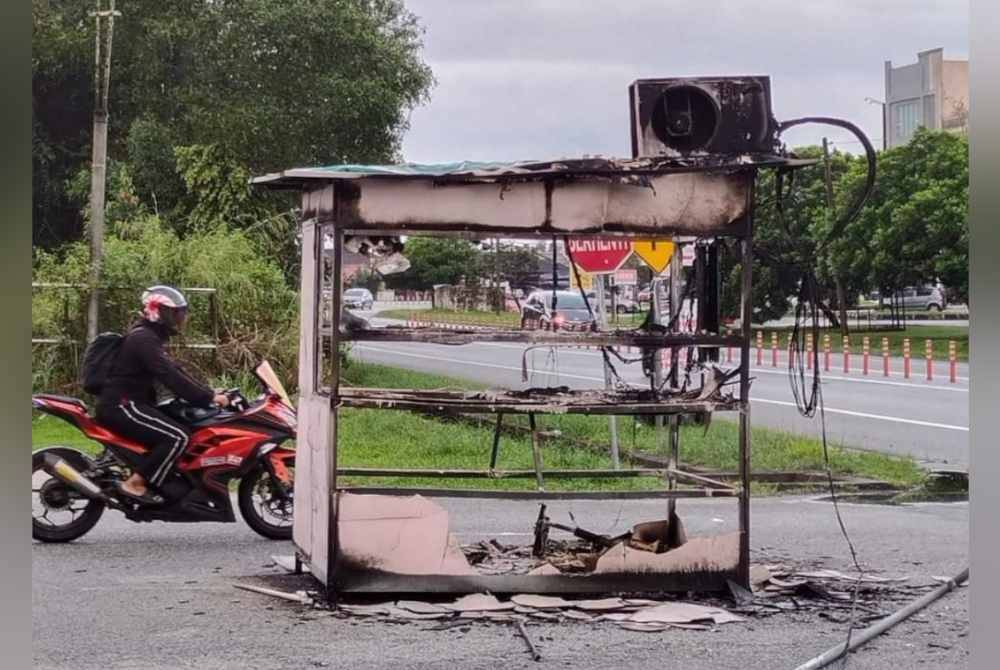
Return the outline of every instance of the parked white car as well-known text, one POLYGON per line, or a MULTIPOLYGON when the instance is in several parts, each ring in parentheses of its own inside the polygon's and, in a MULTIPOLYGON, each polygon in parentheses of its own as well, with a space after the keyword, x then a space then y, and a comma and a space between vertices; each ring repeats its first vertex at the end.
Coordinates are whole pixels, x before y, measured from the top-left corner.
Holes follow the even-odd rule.
POLYGON ((352 288, 345 291, 343 295, 343 302, 345 307, 351 309, 356 309, 369 310, 373 308, 374 298, 372 294, 368 289, 362 288, 352 288))

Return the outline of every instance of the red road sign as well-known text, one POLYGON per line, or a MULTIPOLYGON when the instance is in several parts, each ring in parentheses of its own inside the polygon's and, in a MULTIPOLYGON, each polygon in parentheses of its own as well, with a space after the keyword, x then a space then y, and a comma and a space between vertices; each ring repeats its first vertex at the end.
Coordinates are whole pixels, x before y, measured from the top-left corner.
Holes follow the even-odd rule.
POLYGON ((628 258, 632 252, 632 245, 630 241, 618 238, 584 238, 584 239, 569 239, 569 250, 572 259, 581 270, 592 273, 614 273, 628 258))

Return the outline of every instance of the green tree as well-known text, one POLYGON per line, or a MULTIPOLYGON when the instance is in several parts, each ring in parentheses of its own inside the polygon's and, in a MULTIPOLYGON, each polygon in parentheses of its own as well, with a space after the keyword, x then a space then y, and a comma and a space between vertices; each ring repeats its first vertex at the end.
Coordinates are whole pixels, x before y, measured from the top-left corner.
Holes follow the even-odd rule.
POLYGON ((93 106, 93 20, 87 20, 85 3, 77 3, 79 7, 62 7, 62 3, 33 0, 32 65, 32 169, 33 240, 37 243, 53 244, 63 239, 78 236, 80 232, 79 206, 66 194, 66 185, 81 164, 90 160, 90 128, 93 106))
MULTIPOLYGON (((909 143, 882 153, 872 199, 857 220, 849 226, 832 250, 837 262, 856 266, 858 271, 864 271, 868 285, 889 292, 906 286, 939 280, 949 288, 956 300, 968 300, 968 140, 963 134, 919 129, 909 143)), ((844 179, 849 190, 864 178, 855 168, 844 179)))
MULTIPOLYGON (((877 288, 887 293, 906 286, 939 280, 949 288, 954 299, 968 299, 968 228, 967 224, 968 142, 963 134, 920 129, 908 144, 879 153, 874 191, 857 218, 831 236, 832 226, 858 195, 868 174, 865 158, 836 152, 830 156, 835 208, 828 209, 822 164, 797 171, 793 188, 786 190, 784 218, 777 213, 773 173, 763 172, 759 180, 755 227, 756 256, 753 303, 755 322, 778 318, 787 312, 805 271, 813 272, 817 279, 822 309, 833 323, 837 323, 838 282, 848 304, 857 294, 877 288)), ((728 253, 725 265, 724 303, 727 312, 734 314, 739 293, 739 263, 735 253, 728 253)), ((821 149, 807 146, 794 152, 801 157, 820 157, 821 149)))
POLYGON ((496 276, 500 282, 507 281, 513 287, 520 287, 526 284, 537 276, 538 257, 532 249, 522 244, 516 244, 497 238, 493 238, 484 243, 478 258, 479 268, 476 273, 479 277, 492 279, 496 276))
MULTIPOLYGON (((838 324, 838 283, 848 304, 865 288, 867 269, 860 265, 838 263, 831 254, 830 245, 823 244, 834 218, 855 196, 860 184, 844 182, 844 178, 858 163, 865 164, 862 158, 835 151, 830 156, 831 179, 835 196, 835 212, 828 207, 824 163, 802 168, 785 177, 779 210, 774 171, 762 170, 758 179, 754 226, 754 258, 753 316, 755 323, 779 318, 788 312, 799 290, 801 281, 807 271, 816 276, 821 308, 832 323, 838 324)), ((726 313, 737 313, 741 268, 736 247, 732 246, 723 257, 723 300, 726 313)), ((795 149, 798 158, 822 158, 821 147, 811 146, 795 149)))
MULTIPOLYGON (((426 99, 434 78, 420 57, 421 27, 400 0, 132 0, 118 5, 124 14, 115 23, 110 96, 109 156, 131 164, 137 194, 171 226, 182 231, 189 214, 189 191, 178 174, 177 147, 208 146, 224 171, 223 184, 232 178, 234 165, 248 175, 301 165, 396 159, 409 111, 426 99)), ((94 22, 86 13, 94 8, 93 0, 33 0, 34 228, 36 242, 50 245, 79 237, 81 203, 69 196, 64 183, 80 170, 89 168, 94 56, 94 22)))
POLYGON ((428 290, 437 284, 457 284, 464 281, 469 285, 478 283, 483 267, 481 253, 476 245, 468 241, 460 239, 432 237, 410 237, 405 244, 404 254, 410 262, 410 268, 405 272, 387 276, 386 281, 388 287, 394 289, 428 290))

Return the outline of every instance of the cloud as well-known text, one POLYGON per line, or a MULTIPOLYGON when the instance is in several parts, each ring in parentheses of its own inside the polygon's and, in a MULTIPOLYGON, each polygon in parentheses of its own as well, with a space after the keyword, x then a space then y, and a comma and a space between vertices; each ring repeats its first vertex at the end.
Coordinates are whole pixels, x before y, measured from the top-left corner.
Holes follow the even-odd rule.
MULTIPOLYGON (((426 27, 424 55, 439 80, 429 104, 413 111, 403 147, 406 160, 426 162, 464 158, 509 160, 595 154, 626 156, 629 150, 627 87, 636 78, 693 75, 766 74, 772 77, 773 105, 778 119, 806 115, 839 116, 858 123, 877 144, 881 137, 881 109, 864 101, 864 97, 883 97, 883 61, 914 62, 918 51, 943 45, 946 58, 967 58, 968 10, 965 1, 859 0, 772 0, 755 3, 739 0, 659 1, 647 0, 589 1, 523 0, 496 1, 408 0, 407 5, 426 27)), ((789 144, 816 143, 826 134, 846 150, 859 149, 842 130, 815 128, 789 130, 789 144)))

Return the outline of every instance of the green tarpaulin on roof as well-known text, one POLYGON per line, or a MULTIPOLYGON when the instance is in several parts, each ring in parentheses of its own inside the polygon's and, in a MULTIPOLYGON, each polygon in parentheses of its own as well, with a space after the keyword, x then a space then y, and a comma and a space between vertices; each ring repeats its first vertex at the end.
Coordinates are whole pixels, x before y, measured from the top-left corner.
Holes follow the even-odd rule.
POLYGON ((533 163, 531 161, 509 162, 460 161, 456 162, 423 164, 419 163, 408 163, 393 165, 377 165, 349 164, 324 166, 310 169, 328 171, 334 173, 356 173, 373 174, 425 176, 439 176, 445 174, 484 171, 492 171, 508 169, 533 163))

